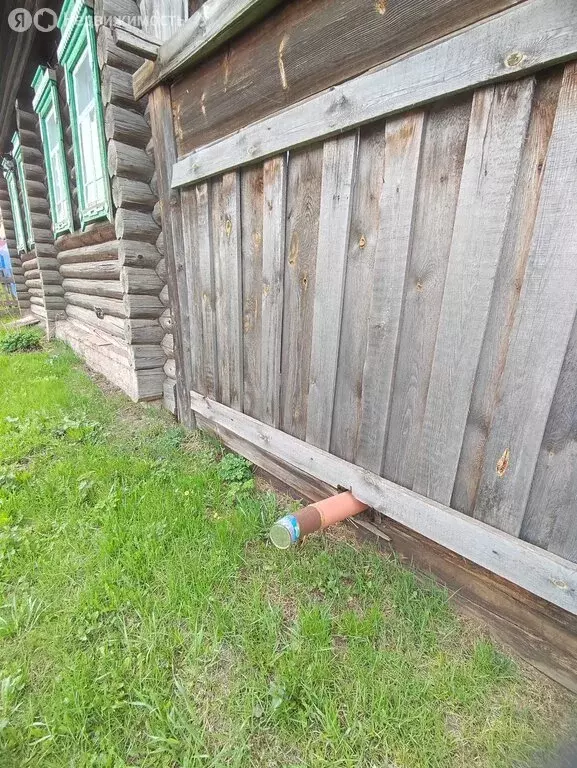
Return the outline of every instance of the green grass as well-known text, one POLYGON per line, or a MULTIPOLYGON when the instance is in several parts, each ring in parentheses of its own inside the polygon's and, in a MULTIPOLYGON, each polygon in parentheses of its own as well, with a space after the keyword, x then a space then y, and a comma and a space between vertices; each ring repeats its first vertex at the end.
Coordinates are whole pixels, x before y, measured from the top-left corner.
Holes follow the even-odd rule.
POLYGON ((555 735, 567 706, 563 696, 507 658, 472 625, 456 618, 443 592, 342 531, 310 538, 304 546, 281 554, 266 542, 266 529, 290 502, 254 486, 241 465, 230 460, 219 470, 222 449, 215 441, 185 433, 156 407, 131 405, 120 395, 105 395, 81 370, 72 354, 60 345, 49 345, 41 352, 0 357, 0 765, 4 768, 89 766, 159 768, 270 766, 431 768, 513 766, 555 735))

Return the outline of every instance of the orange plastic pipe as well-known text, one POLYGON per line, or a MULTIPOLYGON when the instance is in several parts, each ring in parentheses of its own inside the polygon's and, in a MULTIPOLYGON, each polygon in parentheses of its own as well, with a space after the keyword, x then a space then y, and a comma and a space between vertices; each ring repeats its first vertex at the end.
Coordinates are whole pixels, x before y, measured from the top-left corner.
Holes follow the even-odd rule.
POLYGON ((367 505, 359 501, 349 492, 345 492, 320 501, 306 507, 293 515, 286 515, 273 525, 270 532, 270 537, 273 544, 279 548, 286 549, 306 536, 311 533, 342 521, 367 509, 367 505))

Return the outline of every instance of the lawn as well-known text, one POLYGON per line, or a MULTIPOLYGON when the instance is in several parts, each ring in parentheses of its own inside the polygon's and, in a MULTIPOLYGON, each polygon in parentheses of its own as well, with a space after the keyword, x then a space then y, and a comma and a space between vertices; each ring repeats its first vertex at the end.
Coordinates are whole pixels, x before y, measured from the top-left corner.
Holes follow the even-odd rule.
POLYGON ((356 539, 344 528, 308 540, 302 547, 280 553, 267 542, 267 527, 292 503, 246 477, 244 466, 221 465, 223 451, 219 443, 197 434, 187 435, 159 407, 130 404, 123 396, 101 390, 64 346, 50 345, 40 352, 0 356, 0 763, 1 768, 90 766, 156 768, 229 767, 437 768, 515 766, 557 733, 568 710, 565 696, 495 648, 478 627, 455 616, 445 593, 356 539))

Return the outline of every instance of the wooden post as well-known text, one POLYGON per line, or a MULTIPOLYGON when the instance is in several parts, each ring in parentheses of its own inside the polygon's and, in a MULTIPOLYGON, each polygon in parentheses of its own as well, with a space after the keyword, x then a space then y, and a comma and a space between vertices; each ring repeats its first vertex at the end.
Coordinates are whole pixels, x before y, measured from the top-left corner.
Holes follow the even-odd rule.
POLYGON ((173 319, 174 351, 176 366, 176 408, 178 420, 191 429, 196 427, 194 416, 190 406, 189 393, 191 386, 192 358, 191 341, 183 332, 183 328, 189 328, 187 303, 181 206, 180 192, 171 189, 172 167, 177 158, 175 137, 173 128, 170 90, 168 86, 160 85, 150 95, 150 119, 155 150, 158 190, 161 207, 161 214, 170 301, 173 319))

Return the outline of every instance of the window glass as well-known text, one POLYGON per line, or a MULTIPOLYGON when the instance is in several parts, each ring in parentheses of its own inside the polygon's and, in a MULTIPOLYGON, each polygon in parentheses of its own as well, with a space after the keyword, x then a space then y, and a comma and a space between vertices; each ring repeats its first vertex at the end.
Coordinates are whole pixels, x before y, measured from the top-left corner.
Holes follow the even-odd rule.
POLYGON ((94 91, 94 83, 88 50, 81 57, 73 72, 76 101, 78 131, 83 169, 84 206, 89 209, 97 207, 105 200, 104 171, 100 153, 100 143, 97 107, 94 91))
POLYGON ((87 48, 80 58, 73 71, 75 88, 76 104, 77 113, 82 114, 88 109, 92 109, 94 102, 94 91, 90 60, 87 48))
POLYGON ((63 33, 58 49, 58 58, 65 70, 68 101, 69 105, 78 193, 79 212, 82 225, 105 216, 112 218, 112 208, 110 184, 106 160, 106 144, 103 111, 97 61, 93 11, 86 0, 66 0, 57 24, 63 33))
POLYGON ((35 97, 32 105, 39 116, 44 153, 50 205, 54 233, 55 237, 64 232, 73 230, 72 211, 69 188, 65 153, 59 107, 59 99, 55 73, 51 70, 41 67, 37 71, 32 83, 35 90, 35 97))
POLYGON ((13 138, 13 155, 19 182, 24 218, 27 246, 27 250, 31 250, 34 245, 34 234, 26 184, 26 180, 21 146, 18 131, 13 138))
POLYGON ((46 133, 48 146, 47 148, 52 179, 54 211, 53 213, 56 224, 60 225, 66 221, 69 215, 68 208, 68 192, 67 187, 66 172, 63 166, 63 153, 60 138, 60 133, 56 115, 55 109, 53 106, 46 117, 46 133))

